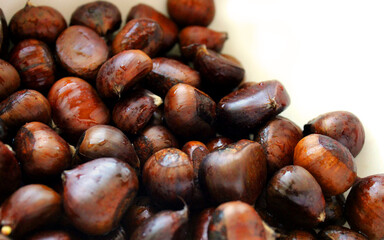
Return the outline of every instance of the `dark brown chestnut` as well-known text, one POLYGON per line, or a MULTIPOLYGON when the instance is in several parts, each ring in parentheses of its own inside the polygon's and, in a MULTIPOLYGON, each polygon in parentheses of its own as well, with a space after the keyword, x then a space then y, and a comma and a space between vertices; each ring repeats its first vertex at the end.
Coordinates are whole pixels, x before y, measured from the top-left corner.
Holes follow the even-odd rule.
POLYGON ((356 168, 353 157, 347 148, 337 141, 327 136, 318 134, 311 134, 300 140, 297 144, 294 151, 294 165, 302 166, 312 174, 320 185, 323 191, 324 195, 329 196, 338 195, 343 193, 351 187, 357 177, 356 172, 356 168))
POLYGON ((23 125, 28 122, 37 121, 49 124, 51 120, 51 108, 49 103, 47 99, 40 93, 34 90, 21 90, 14 93, 0 103, 0 117, 9 130, 13 130, 17 129, 23 125))
POLYGON ((170 16, 177 24, 181 26, 190 25, 195 25, 208 26, 212 22, 215 15, 215 5, 214 0, 167 0, 167 9, 170 16))
POLYGON ((206 146, 209 151, 209 152, 213 152, 215 150, 219 149, 224 148, 230 144, 234 143, 235 142, 231 139, 226 137, 225 137, 222 136, 211 139, 206 145, 206 146))
POLYGON ((377 240, 384 238, 384 210, 383 206, 384 198, 384 174, 378 174, 366 177, 359 180, 354 184, 348 196, 346 201, 345 214, 348 222, 352 229, 363 233, 367 235, 368 239, 377 240))
POLYGON ((187 139, 204 139, 212 137, 214 134, 213 124, 216 116, 216 104, 207 94, 187 84, 180 83, 173 86, 168 92, 164 101, 164 107, 165 119, 168 126, 176 135, 179 135, 187 139))
POLYGON ((103 64, 99 71, 97 75, 96 82, 97 90, 101 97, 108 98, 114 98, 119 97, 126 91, 134 85, 140 80, 144 78, 152 69, 152 60, 147 54, 140 50, 126 50, 116 55, 103 64))
POLYGON ((219 240, 242 239, 246 239, 263 240, 268 239, 267 237, 273 235, 273 231, 266 225, 263 222, 259 215, 254 208, 250 205, 246 203, 239 201, 230 201, 222 204, 218 206, 212 214, 212 218, 208 228, 208 238, 211 240, 219 240))
POLYGON ((143 176, 143 184, 145 187, 148 194, 155 203, 161 206, 174 207, 181 203, 180 198, 184 199, 187 203, 191 202, 194 186, 194 172, 192 160, 185 153, 178 149, 174 148, 165 148, 152 155, 145 163, 142 174, 143 176))
POLYGON ((249 140, 241 140, 232 144, 231 144, 224 148, 216 150, 208 154, 203 160, 200 166, 199 173, 199 181, 204 187, 210 195, 211 199, 217 203, 221 203, 229 201, 239 200, 251 204, 255 203, 263 188, 266 182, 267 174, 267 169, 265 155, 260 144, 249 140))
POLYGON ((318 240, 330 240, 337 239, 344 240, 342 239, 349 240, 347 239, 356 240, 368 240, 368 238, 361 234, 345 227, 339 226, 329 226, 321 231, 318 235, 319 236, 318 240))
POLYGON ((200 88, 201 84, 200 74, 195 70, 179 61, 169 58, 159 57, 152 59, 153 67, 151 72, 147 75, 145 84, 149 89, 155 93, 160 95, 161 97, 165 96, 171 87, 179 83, 183 83, 188 84, 196 88, 200 88))
POLYGON ((268 184, 267 191, 267 202, 268 210, 289 227, 306 227, 311 228, 324 221, 325 217, 325 200, 320 186, 312 175, 302 167, 299 166, 289 165, 277 171, 268 184))
POLYGON ((144 128, 151 118, 158 106, 162 104, 162 99, 148 90, 144 89, 138 89, 131 92, 117 102, 113 109, 112 118, 117 127, 123 131, 130 134, 137 134, 140 130, 144 128))
POLYGON ((160 150, 166 148, 178 148, 179 146, 178 142, 175 136, 165 127, 161 125, 156 125, 154 126, 150 126, 146 127, 143 131, 141 131, 133 142, 136 152, 140 160, 141 168, 143 168, 146 161, 150 157, 155 153, 160 150))
POLYGON ((102 235, 108 233, 117 226, 121 219, 124 212, 130 205, 135 197, 138 190, 138 179, 133 169, 130 165, 122 161, 112 158, 99 158, 81 165, 71 170, 64 171, 63 176, 64 193, 63 194, 63 203, 66 214, 76 228, 85 233, 92 235, 102 235))
POLYGON ((24 39, 31 38, 40 40, 49 44, 53 44, 59 35, 67 26, 66 22, 62 14, 55 9, 51 7, 47 6, 33 6, 28 0, 25 7, 14 14, 10 21, 9 25, 9 29, 12 37, 15 42, 24 39))
POLYGON ((77 239, 73 237, 69 232, 61 230, 42 230, 44 231, 39 231, 26 238, 28 240, 74 240, 77 239))
POLYGON ((0 58, 4 58, 6 57, 8 53, 9 43, 9 32, 6 19, 3 12, 1 8, 0 9, 0 58))
POLYGON ((18 161, 15 156, 14 152, 9 148, 4 143, 0 141, 0 203, 13 192, 18 189, 21 184, 21 172, 20 167, 18 161))
POLYGON ((78 139, 85 130, 93 126, 101 124, 108 124, 110 118, 109 111, 96 92, 90 84, 80 78, 72 77, 67 77, 61 79, 54 84, 50 90, 48 96, 49 102, 52 108, 53 115, 53 119, 56 125, 61 129, 72 139, 78 140, 78 139))
POLYGON ((293 159, 294 151, 295 147, 302 137, 302 132, 300 128, 295 123, 288 119, 283 117, 278 116, 272 120, 268 122, 260 129, 256 135, 256 141, 260 143, 263 148, 265 152, 267 157, 267 161, 268 173, 272 176, 274 172, 275 172, 285 166, 293 164, 293 159))
POLYGON ((30 184, 20 188, 15 192, 1 205, 0 212, 0 219, 1 233, 8 236, 9 235, 17 238, 27 233, 40 227, 54 223, 60 217, 61 211, 61 196, 49 187, 39 184, 30 184))
POLYGON ((127 22, 133 19, 144 18, 149 18, 156 21, 159 24, 163 31, 162 51, 166 51, 171 49, 177 41, 178 33, 178 28, 176 24, 162 13, 156 10, 149 5, 140 3, 131 8, 130 12, 128 14, 127 18, 127 22))
POLYGON ((7 127, 1 118, 0 119, 0 141, 1 141, 5 142, 8 138, 8 129, 7 127))
POLYGON ((19 42, 13 49, 10 56, 10 62, 17 70, 20 74, 21 80, 23 87, 36 90, 42 92, 47 91, 55 81, 55 68, 54 59, 48 46, 43 42, 38 40, 32 39, 27 39, 19 42))
POLYGON ((114 55, 125 50, 136 49, 141 50, 151 57, 153 57, 158 53, 162 46, 163 38, 163 31, 159 24, 154 20, 147 18, 131 19, 115 37, 112 43, 112 51, 114 55))
POLYGON ((56 42, 56 51, 59 61, 64 69, 71 74, 89 80, 93 80, 96 76, 100 67, 108 58, 109 50, 107 45, 105 42, 96 32, 89 28, 84 26, 77 25, 69 27, 62 32, 56 42))
POLYGON ((140 168, 140 162, 136 154, 132 144, 126 135, 122 131, 115 127, 106 125, 98 125, 91 127, 85 131, 79 140, 76 150, 76 155, 84 162, 99 158, 106 157, 110 157, 117 158, 126 162, 133 168, 138 172, 140 168))
POLYGON ((365 134, 363 126, 360 120, 353 114, 349 112, 345 111, 337 111, 333 112, 330 112, 323 114, 308 122, 304 127, 304 135, 315 133, 325 135, 330 137, 338 141, 348 148, 354 157, 358 155, 362 148, 364 144, 365 138, 365 134))
POLYGON ((194 220, 192 224, 192 229, 193 227, 192 234, 192 240, 208 240, 208 229, 210 222, 212 218, 212 213, 214 212, 215 208, 208 208, 201 211, 194 220))
POLYGON ((4 100, 6 98, 13 93, 19 88, 20 84, 20 77, 16 69, 9 63, 1 59, 0 60, 0 101, 4 100))
POLYGON ((323 223, 320 224, 320 226, 338 225, 341 226, 345 224, 346 220, 344 215, 345 199, 344 195, 340 194, 335 196, 325 197, 326 207, 325 206, 326 217, 323 223))
POLYGON ((235 135, 245 131, 245 132, 260 127, 268 121, 283 111, 290 103, 290 98, 283 85, 278 80, 270 80, 257 83, 237 90, 222 98, 217 106, 217 120, 220 131, 231 135, 235 135))
POLYGON ((105 1, 93 1, 80 6, 72 13, 70 21, 70 25, 82 25, 90 28, 102 36, 105 36, 112 33, 120 28, 121 22, 121 14, 118 8, 113 3, 105 1))

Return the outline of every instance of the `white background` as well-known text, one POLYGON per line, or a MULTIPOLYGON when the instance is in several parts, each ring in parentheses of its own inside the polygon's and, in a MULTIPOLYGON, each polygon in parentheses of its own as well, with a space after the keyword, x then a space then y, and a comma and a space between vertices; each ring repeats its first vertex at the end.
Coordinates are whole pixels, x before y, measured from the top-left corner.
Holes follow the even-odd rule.
MULTIPOLYGON (((362 151, 356 158, 358 174, 361 177, 377 173, 384 173, 384 128, 383 117, 384 94, 383 90, 384 72, 384 1, 345 1, 325 0, 321 1, 251 0, 216 0, 216 16, 210 28, 221 31, 227 31, 230 39, 226 42, 223 52, 231 54, 240 60, 246 69, 246 77, 248 81, 261 81, 271 79, 278 79, 286 86, 291 98, 291 105, 282 115, 288 117, 302 127, 306 122, 322 113, 337 110, 347 110, 358 116, 365 126, 366 142, 362 151)), ((35 5, 50 5, 61 11, 68 21, 72 12, 80 5, 90 1, 80 0, 31 0, 35 5)), ((131 6, 140 2, 147 3, 166 14, 166 0, 156 0, 137 1, 133 0, 114 0, 113 2, 120 8, 124 22, 131 6)), ((25 4, 25 0, 0 0, 0 5, 9 21, 12 15, 25 4)))

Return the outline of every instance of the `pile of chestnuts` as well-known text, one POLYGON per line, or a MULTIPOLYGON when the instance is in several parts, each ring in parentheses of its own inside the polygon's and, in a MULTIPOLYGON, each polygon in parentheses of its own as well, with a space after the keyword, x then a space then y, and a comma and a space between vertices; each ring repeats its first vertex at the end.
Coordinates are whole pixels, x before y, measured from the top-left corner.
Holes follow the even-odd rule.
POLYGON ((221 52, 229 34, 208 28, 215 15, 215 2, 211 0, 167 0, 167 15, 146 4, 137 4, 131 8, 123 24, 120 9, 108 1, 93 1, 80 6, 73 12, 69 24, 58 10, 48 6, 36 6, 30 1, 7 22, 0 8, 0 239, 103 239, 107 240, 170 239, 212 240, 265 239, 384 239, 384 173, 359 179, 354 160, 364 145, 365 136, 362 124, 354 114, 344 111, 327 112, 309 121, 302 129, 291 120, 279 115, 290 105, 290 96, 281 81, 244 82, 245 70, 235 57, 221 52))

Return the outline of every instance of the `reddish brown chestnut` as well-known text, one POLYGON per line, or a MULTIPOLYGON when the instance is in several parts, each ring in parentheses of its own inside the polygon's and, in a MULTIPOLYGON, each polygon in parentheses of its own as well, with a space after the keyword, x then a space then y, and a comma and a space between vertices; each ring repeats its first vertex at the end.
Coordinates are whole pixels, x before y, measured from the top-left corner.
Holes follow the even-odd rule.
POLYGON ((133 169, 125 162, 112 158, 99 158, 81 165, 73 169, 63 173, 63 181, 64 189, 63 198, 64 210, 74 226, 83 232, 92 235, 101 235, 109 232, 116 227, 125 211, 130 205, 135 197, 138 190, 138 179, 133 169))
POLYGON ((59 35, 67 26, 66 22, 62 14, 55 9, 51 7, 47 6, 33 6, 28 0, 25 7, 14 14, 10 21, 9 25, 9 29, 12 37, 15 42, 24 39, 31 38, 40 40, 49 44, 53 44, 59 35))
POLYGON ((184 56, 188 56, 182 48, 193 44, 203 45, 202 44, 206 45, 206 48, 214 51, 220 53, 223 48, 225 42, 228 38, 228 34, 225 32, 220 32, 209 28, 198 26, 190 26, 181 30, 179 34, 179 41, 181 50, 184 56))
POLYGON ((172 87, 167 94, 164 101, 164 107, 165 119, 168 126, 174 133, 188 139, 194 138, 195 139, 205 139, 213 136, 214 134, 213 124, 216 116, 216 110, 215 112, 216 105, 214 101, 207 95, 201 91, 187 84, 179 83, 172 87))
POLYGON ((3 12, 1 8, 0 9, 0 58, 4 58, 6 57, 8 53, 9 43, 9 33, 6 19, 3 12))
POLYGON ((302 167, 298 166, 289 165, 277 171, 268 184, 267 191, 267 201, 268 209, 279 219, 287 225, 291 227, 304 227, 311 228, 324 221, 325 217, 325 201, 320 186, 312 175, 302 167))
POLYGON ((167 0, 167 9, 170 16, 177 24, 182 26, 189 25, 198 25, 205 26, 209 25, 212 21, 214 17, 215 13, 215 5, 214 0, 167 0))
POLYGON ((60 216, 61 210, 61 199, 60 195, 47 186, 39 184, 30 184, 32 185, 27 185, 20 188, 15 192, 1 205, 0 212, 0 217, 1 233, 5 235, 10 235, 13 237, 19 237, 29 232, 45 225, 51 224, 57 220, 60 216))
POLYGON ((64 69, 68 71, 71 74, 78 76, 82 78, 91 80, 95 78, 101 65, 108 59, 109 50, 107 45, 103 39, 93 30, 87 27, 77 25, 75 26, 71 26, 61 33, 56 42, 56 51, 59 61, 64 69))
POLYGON ((140 80, 144 78, 152 69, 152 61, 150 57, 141 50, 126 50, 116 55, 103 64, 98 73, 96 80, 96 84, 97 90, 101 97, 108 98, 114 98, 119 97, 126 91, 134 85, 140 80))
POLYGON ((0 60, 0 101, 1 101, 6 98, 17 90, 20 85, 20 77, 17 71, 12 65, 5 61, 1 59, 0 60))
POLYGON ((368 239, 377 240, 384 238, 384 210, 383 206, 384 196, 384 174, 379 174, 375 175, 372 175, 361 179, 356 182, 352 188, 347 198, 345 212, 347 220, 352 229, 363 233, 368 236, 368 239))
POLYGON ((308 122, 304 127, 304 134, 307 135, 312 133, 316 133, 328 136, 338 141, 348 148, 354 157, 358 155, 362 148, 364 144, 365 138, 365 134, 363 126, 359 119, 353 114, 349 112, 343 111, 336 111, 323 114, 308 122))
POLYGON ((215 150, 219 149, 224 148, 229 145, 235 142, 231 139, 226 137, 221 136, 212 139, 206 144, 207 148, 210 151, 208 152, 213 152, 215 150))
POLYGON ((20 73, 22 85, 26 88, 33 89, 43 92, 47 91, 55 81, 55 70, 54 59, 48 46, 43 42, 38 40, 32 39, 25 39, 27 40, 20 41, 13 49, 10 56, 10 62, 17 70, 20 73))
POLYGON ((319 236, 318 240, 328 240, 337 239, 344 240, 342 239, 349 240, 347 239, 356 240, 368 240, 368 238, 363 235, 359 233, 344 227, 338 226, 329 226, 321 231, 318 235, 319 236))
POLYGON ((214 202, 221 203, 236 200, 240 200, 253 205, 260 194, 266 182, 267 170, 265 155, 260 144, 249 140, 241 140, 224 148, 213 151, 204 158, 200 166, 199 173, 199 181, 205 188, 214 202))
POLYGON ((0 204, 3 199, 7 197, 16 190, 18 189, 21 184, 21 172, 20 167, 16 158, 12 150, 0 141, 0 204))
POLYGON ((118 8, 112 3, 105 1, 93 1, 80 6, 72 13, 70 21, 70 25, 82 25, 90 28, 98 33, 99 35, 104 36, 111 34, 115 31, 120 28, 121 22, 121 14, 118 8))
POLYGON ((136 49, 141 50, 151 57, 154 57, 161 48, 163 40, 163 31, 159 24, 155 21, 151 19, 147 18, 131 19, 115 37, 112 43, 112 51, 114 55, 125 50, 136 49))
POLYGON ((356 168, 353 157, 347 148, 337 141, 327 136, 318 134, 311 134, 299 141, 294 150, 294 165, 298 165, 303 167, 309 171, 316 179, 323 191, 324 195, 330 196, 342 194, 352 186, 356 178, 356 168))

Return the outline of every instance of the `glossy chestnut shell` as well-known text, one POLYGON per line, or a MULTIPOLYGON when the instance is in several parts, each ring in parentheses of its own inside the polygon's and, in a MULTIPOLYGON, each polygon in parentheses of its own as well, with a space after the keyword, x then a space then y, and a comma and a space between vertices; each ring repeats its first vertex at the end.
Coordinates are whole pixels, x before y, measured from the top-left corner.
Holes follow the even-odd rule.
POLYGON ((170 16, 177 24, 181 26, 190 25, 197 25, 206 26, 210 24, 213 20, 215 13, 215 5, 214 0, 167 0, 167 9, 170 16))
POLYGON ((0 101, 4 100, 6 98, 17 90, 20 85, 20 77, 16 69, 9 63, 1 59, 0 60, 0 101))
POLYGON ((339 239, 368 240, 368 238, 363 235, 359 233, 344 227, 338 226, 329 226, 324 229, 318 234, 319 238, 317 239, 321 240, 338 239, 339 239))
POLYGON ((346 220, 344 211, 345 207, 345 198, 343 194, 342 194, 334 196, 326 197, 325 196, 326 205, 325 209, 326 215, 324 222, 320 224, 320 226, 324 226, 335 225, 342 226, 345 224, 346 220))
POLYGON ((218 53, 220 53, 224 46, 225 41, 228 39, 228 35, 226 32, 222 32, 216 31, 212 29, 200 26, 190 26, 182 29, 179 34, 179 42, 181 50, 183 56, 188 56, 182 48, 192 44, 205 45, 207 49, 213 50, 218 53))
POLYGON ((20 167, 18 161, 15 156, 15 155, 4 143, 0 141, 0 204, 2 200, 19 188, 21 184, 21 172, 20 167))
POLYGON ((206 146, 209 151, 210 152, 211 152, 218 149, 224 148, 230 144, 234 143, 235 142, 231 139, 226 137, 220 136, 222 137, 217 137, 212 139, 208 142, 207 142, 206 146))

